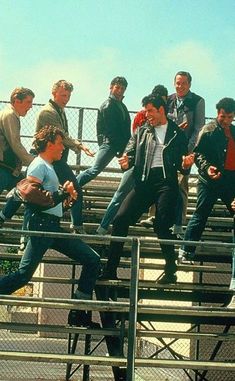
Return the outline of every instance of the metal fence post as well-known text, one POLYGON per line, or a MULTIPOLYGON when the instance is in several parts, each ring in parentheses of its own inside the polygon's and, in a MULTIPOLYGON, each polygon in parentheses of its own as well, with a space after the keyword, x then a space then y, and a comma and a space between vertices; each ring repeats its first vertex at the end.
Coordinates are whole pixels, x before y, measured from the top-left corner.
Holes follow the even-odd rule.
MULTIPOLYGON (((80 108, 79 111, 78 128, 78 132, 77 136, 80 141, 82 140, 83 132, 84 113, 84 108, 80 108)), ((81 165, 81 152, 80 150, 76 157, 76 165, 81 165)))
POLYGON ((135 377, 135 362, 136 340, 136 329, 137 319, 138 297, 138 291, 139 269, 139 259, 140 255, 139 248, 140 246, 139 239, 134 238, 132 242, 131 259, 131 271, 130 294, 130 304, 129 319, 128 340, 127 363, 127 381, 134 381, 135 377))

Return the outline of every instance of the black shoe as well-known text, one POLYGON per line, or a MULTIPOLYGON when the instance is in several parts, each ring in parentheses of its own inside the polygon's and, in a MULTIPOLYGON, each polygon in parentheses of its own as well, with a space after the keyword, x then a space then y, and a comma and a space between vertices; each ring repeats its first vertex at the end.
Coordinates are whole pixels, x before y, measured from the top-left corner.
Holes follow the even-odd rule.
POLYGON ((68 324, 72 326, 81 326, 90 328, 94 328, 98 329, 101 328, 99 323, 93 322, 88 315, 86 311, 74 310, 70 310, 69 314, 68 315, 68 324))
POLYGON ((100 280, 118 280, 117 274, 115 270, 115 272, 111 272, 106 269, 104 269, 104 270, 98 278, 100 280))
POLYGON ((167 274, 165 273, 158 281, 157 279, 157 284, 175 284, 177 281, 177 276, 174 274, 167 274))
POLYGON ((126 368, 118 368, 114 370, 114 377, 115 381, 126 381, 127 376, 127 372, 126 368))

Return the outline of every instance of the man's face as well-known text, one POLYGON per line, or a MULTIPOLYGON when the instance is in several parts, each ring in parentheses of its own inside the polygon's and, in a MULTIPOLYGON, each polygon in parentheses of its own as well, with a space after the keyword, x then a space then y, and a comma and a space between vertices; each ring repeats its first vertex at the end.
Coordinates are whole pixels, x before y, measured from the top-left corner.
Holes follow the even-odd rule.
POLYGON ((54 101, 59 107, 64 108, 66 106, 70 99, 71 95, 71 91, 67 90, 66 91, 63 87, 59 87, 57 90, 52 93, 53 95, 53 99, 54 101))
POLYGON ((188 80, 187 76, 177 75, 175 79, 174 85, 175 87, 176 92, 178 97, 182 97, 186 96, 189 91, 191 85, 192 84, 188 82, 188 80))
POLYGON ((116 99, 121 100, 122 100, 126 89, 123 85, 117 84, 113 84, 115 85, 110 86, 110 91, 113 96, 115 96, 116 99))
POLYGON ((61 136, 59 134, 56 138, 54 143, 50 142, 48 142, 47 148, 50 153, 50 156, 52 161, 56 161, 60 160, 64 149, 63 140, 61 136))
POLYGON ((227 128, 231 125, 233 120, 235 116, 235 114, 234 112, 230 113, 226 113, 224 109, 221 109, 217 111, 217 120, 221 127, 226 128, 227 128))
POLYGON ((13 104, 13 106, 19 115, 23 117, 27 114, 28 110, 30 110, 32 108, 33 98, 32 96, 27 96, 22 100, 20 100, 16 98, 13 104))
POLYGON ((164 113, 164 109, 161 105, 159 109, 158 109, 151 103, 150 103, 145 106, 146 117, 148 121, 151 126, 156 126, 161 125, 162 118, 164 113))

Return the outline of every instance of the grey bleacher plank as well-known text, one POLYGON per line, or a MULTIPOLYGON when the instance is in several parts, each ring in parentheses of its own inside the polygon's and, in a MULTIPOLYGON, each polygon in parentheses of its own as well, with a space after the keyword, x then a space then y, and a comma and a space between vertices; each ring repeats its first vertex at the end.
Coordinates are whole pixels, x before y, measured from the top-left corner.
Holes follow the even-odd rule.
MULTIPOLYGON (((0 322, 0 329, 4 329, 13 331, 30 332, 50 332, 63 333, 70 334, 68 333, 78 334, 82 334, 86 335, 91 334, 102 336, 120 336, 120 329, 116 328, 111 329, 103 328, 97 329, 85 327, 80 327, 65 325, 59 325, 39 324, 12 322, 0 322)), ((125 329, 124 333, 127 334, 127 332, 125 329)))
MULTIPOLYGON (((26 361, 56 363, 67 363, 91 365, 99 365, 108 366, 127 367, 127 359, 120 357, 111 357, 103 356, 103 357, 79 355, 58 354, 44 353, 31 353, 0 351, 1 360, 26 361)), ((159 359, 135 358, 135 367, 154 367, 182 369, 214 370, 235 370, 235 361, 203 361, 159 359)))

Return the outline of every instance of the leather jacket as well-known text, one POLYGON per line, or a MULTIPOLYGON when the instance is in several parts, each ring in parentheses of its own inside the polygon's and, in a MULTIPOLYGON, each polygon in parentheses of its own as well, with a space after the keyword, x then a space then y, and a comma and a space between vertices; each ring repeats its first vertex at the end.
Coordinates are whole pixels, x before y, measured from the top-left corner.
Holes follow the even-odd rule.
MULTIPOLYGON (((195 164, 197 165, 199 173, 199 177, 204 183, 213 184, 220 183, 217 181, 213 180, 209 177, 207 172, 209 167, 212 166, 216 166, 223 176, 228 142, 228 139, 225 135, 223 128, 218 123, 217 119, 215 119, 204 126, 200 132, 197 144, 194 150, 196 154, 195 159, 195 164)), ((230 128, 231 134, 235 141, 235 125, 231 125, 230 128)))
POLYGON ((105 142, 111 145, 116 152, 117 156, 121 156, 126 146, 131 135, 130 130, 131 123, 129 113, 126 107, 123 102, 115 99, 114 97, 110 96, 102 105, 98 112, 97 125, 97 138, 99 146, 105 142))
MULTIPOLYGON (((136 182, 143 182, 147 181, 151 169, 151 165, 156 144, 154 129, 148 123, 137 129, 136 134, 130 139, 125 151, 127 153, 129 160, 129 167, 134 166, 134 175, 136 182)), ((165 178, 173 185, 178 185, 177 170, 184 174, 188 174, 190 170, 182 170, 182 156, 187 154, 187 140, 184 133, 182 131, 174 122, 168 119, 168 123, 164 143, 164 147, 162 152, 163 158, 163 173, 165 178)))

